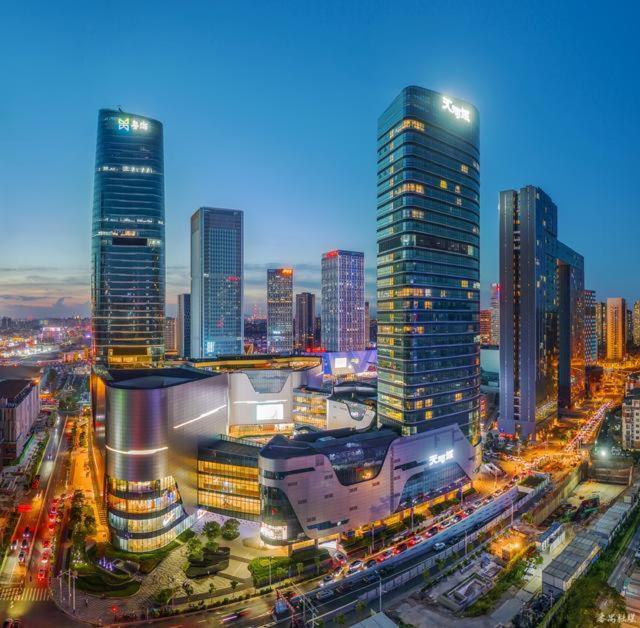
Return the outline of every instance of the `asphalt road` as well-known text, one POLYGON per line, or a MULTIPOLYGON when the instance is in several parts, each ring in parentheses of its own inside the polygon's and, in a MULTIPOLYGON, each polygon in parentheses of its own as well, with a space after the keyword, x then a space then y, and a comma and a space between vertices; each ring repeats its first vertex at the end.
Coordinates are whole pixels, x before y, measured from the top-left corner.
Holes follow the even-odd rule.
MULTIPOLYGON (((37 491, 30 491, 29 496, 33 507, 30 512, 22 514, 17 527, 17 534, 20 539, 26 526, 35 532, 24 566, 18 563, 18 550, 10 553, 0 574, 0 584, 2 588, 2 595, 0 601, 0 618, 21 618, 27 628, 34 626, 65 627, 73 623, 68 616, 61 612, 49 598, 46 579, 41 582, 38 578, 38 572, 43 567, 57 573, 56 563, 50 557, 46 564, 41 561, 45 550, 42 544, 46 538, 51 542, 55 536, 57 548, 60 548, 59 538, 63 531, 63 525, 57 525, 53 531, 49 530, 49 520, 48 513, 52 498, 64 492, 70 493, 66 486, 66 462, 69 458, 69 449, 67 439, 64 434, 65 424, 69 427, 70 422, 61 417, 60 423, 53 428, 41 468, 41 483, 37 491)), ((29 500, 25 498, 23 503, 29 500)))

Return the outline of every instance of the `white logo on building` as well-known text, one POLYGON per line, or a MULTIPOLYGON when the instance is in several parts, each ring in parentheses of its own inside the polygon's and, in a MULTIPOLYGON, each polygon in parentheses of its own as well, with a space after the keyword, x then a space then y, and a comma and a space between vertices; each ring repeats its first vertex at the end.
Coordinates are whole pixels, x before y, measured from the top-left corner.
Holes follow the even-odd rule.
POLYGON ((448 111, 454 115, 456 119, 461 119, 465 121, 470 123, 470 111, 465 108, 460 106, 454 105, 452 99, 445 96, 443 96, 442 103, 442 108, 448 111))
POLYGON ((137 131, 149 131, 149 125, 148 121, 144 120, 139 120, 134 118, 130 119, 129 117, 123 118, 117 118, 118 124, 118 129, 128 131, 132 130, 137 131))
POLYGON ((442 454, 435 454, 430 456, 428 460, 428 466, 432 466, 443 463, 454 458, 454 451, 451 449, 442 454))

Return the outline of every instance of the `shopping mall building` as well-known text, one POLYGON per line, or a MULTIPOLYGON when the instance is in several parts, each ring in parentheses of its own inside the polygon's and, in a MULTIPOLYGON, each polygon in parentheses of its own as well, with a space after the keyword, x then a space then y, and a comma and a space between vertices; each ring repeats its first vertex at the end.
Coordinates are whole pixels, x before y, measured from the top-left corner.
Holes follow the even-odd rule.
POLYGON ((390 427, 378 428, 376 418, 375 351, 305 357, 249 356, 194 363, 173 368, 102 371, 93 378, 96 444, 104 456, 105 496, 112 542, 121 549, 138 552, 163 547, 208 511, 257 523, 264 543, 291 545, 325 539, 425 508, 469 485, 474 465, 474 450, 456 425, 407 437, 390 427))

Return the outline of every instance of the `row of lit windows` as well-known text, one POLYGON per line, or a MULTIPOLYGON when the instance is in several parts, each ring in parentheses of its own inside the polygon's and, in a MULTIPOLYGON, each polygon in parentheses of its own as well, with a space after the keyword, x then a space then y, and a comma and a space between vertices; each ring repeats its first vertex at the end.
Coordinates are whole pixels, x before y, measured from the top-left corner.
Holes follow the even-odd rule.
POLYGON ((258 497, 258 482, 257 477, 253 480, 234 479, 227 477, 222 477, 210 475, 205 475, 199 474, 198 479, 198 488, 213 491, 250 497, 254 496, 258 497))
POLYGON ((401 123, 389 131, 389 139, 393 139, 394 136, 408 128, 415 129, 424 132, 425 130, 425 124, 420 121, 412 119, 404 119, 401 123))
POLYGON ((122 492, 139 493, 169 489, 175 488, 175 482, 172 476, 168 476, 157 480, 141 482, 133 482, 124 480, 116 479, 112 477, 108 477, 108 487, 111 492, 116 491, 122 492))
POLYGON ((242 514, 259 515, 260 511, 260 498, 255 499, 233 495, 227 495, 205 491, 199 491, 199 503, 203 506, 219 510, 233 511, 242 514))
POLYGON ((216 476, 223 476, 236 479, 242 478, 257 481, 258 473, 257 467, 240 466, 231 464, 226 464, 218 462, 213 462, 205 460, 198 460, 198 472, 204 474, 216 476))
POLYGON ((110 494, 108 496, 108 507, 123 512, 136 513, 141 514, 160 511, 175 503, 178 499, 178 495, 176 491, 169 491, 164 496, 152 499, 142 499, 138 500, 130 499, 123 499, 110 494))

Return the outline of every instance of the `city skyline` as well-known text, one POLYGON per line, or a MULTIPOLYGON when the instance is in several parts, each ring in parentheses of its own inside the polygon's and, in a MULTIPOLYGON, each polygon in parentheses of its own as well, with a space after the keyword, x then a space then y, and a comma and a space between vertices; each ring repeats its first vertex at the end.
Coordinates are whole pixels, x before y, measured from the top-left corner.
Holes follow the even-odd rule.
MULTIPOLYGON (((174 316, 177 294, 189 290, 188 235, 190 213, 202 205, 244 207, 246 212, 246 310, 264 301, 266 268, 286 265, 295 268, 298 289, 319 293, 320 269, 317 260, 322 251, 337 248, 363 250, 368 261, 366 298, 374 304, 375 215, 375 173, 370 163, 376 147, 371 138, 379 110, 406 84, 424 85, 475 103, 482 116, 483 173, 481 195, 481 280, 485 307, 489 283, 497 280, 497 206, 499 190, 509 185, 540 184, 565 208, 561 228, 581 251, 596 251, 585 270, 587 286, 603 297, 622 296, 633 303, 634 230, 625 227, 635 213, 632 191, 606 182, 632 177, 634 134, 619 115, 603 116, 616 103, 632 102, 639 87, 623 79, 633 67, 624 32, 633 22, 595 11, 579 15, 569 3, 555 9, 554 21, 570 31, 575 45, 567 51, 556 27, 529 8, 504 7, 481 32, 476 27, 479 9, 437 11, 455 18, 460 35, 453 55, 449 35, 434 28, 431 38, 411 37, 421 20, 412 20, 406 38, 412 63, 388 73, 391 62, 376 45, 392 10, 382 7, 363 25, 355 6, 279 11, 256 6, 231 36, 209 37, 195 23, 234 22, 239 8, 199 8, 205 19, 190 21, 188 36, 180 13, 157 15, 157 29, 170 40, 144 43, 159 56, 156 66, 114 63, 113 51, 124 44, 123 57, 137 58, 141 50, 133 34, 143 18, 133 16, 113 38, 98 9, 76 13, 45 6, 35 39, 20 36, 24 16, 18 6, 5 11, 6 45, 18 53, 8 80, 3 141, 12 151, 0 177, 4 224, 15 236, 0 251, 0 314, 13 316, 88 314, 90 206, 96 111, 113 103, 163 121, 165 128, 167 231, 167 313, 174 316), (519 35, 518 45, 501 44, 500 29, 521 17, 537 27, 519 35), (291 36, 273 48, 264 20, 277 21, 291 36), (318 217, 312 247, 297 218, 300 212, 318 217), (244 165, 252 172, 253 186, 244 187, 232 161, 250 153, 244 165), (42 103, 51 98, 74 115, 42 116, 42 103), (606 53, 583 45, 590 30, 596 24, 606 53), (599 220, 602 207, 617 208, 608 212, 609 239, 603 240, 599 220), (52 69, 71 65, 80 55, 85 59, 76 73, 57 73, 52 69), (215 83, 216 102, 201 97, 201 85, 215 83), (61 48, 52 44, 69 31, 77 38, 61 48), (166 81, 170 80, 179 96, 166 96, 166 81), (288 54, 304 41, 306 55, 288 54), (28 187, 33 171, 38 172, 39 186, 28 187), (21 229, 26 213, 33 217, 30 229, 21 229), (182 53, 179 46, 187 36, 193 45, 182 53), (589 89, 594 71, 598 74, 598 89, 589 89), (348 54, 349 66, 332 72, 348 54), (544 90, 530 76, 544 76, 544 90), (28 74, 32 91, 20 87, 28 74), (53 52, 43 58, 40 45, 53 52), (23 42, 36 40, 32 51, 23 42)), ((429 18, 429 8, 415 6, 416 14, 429 18)))

